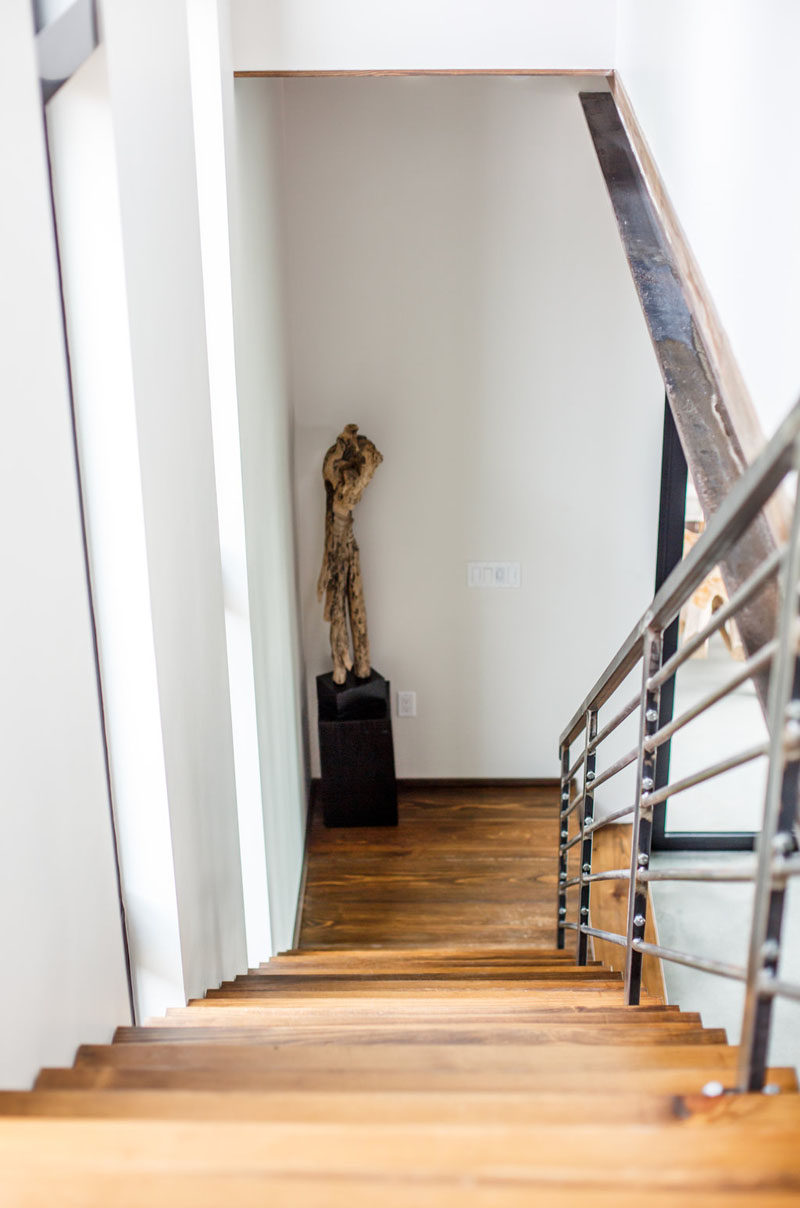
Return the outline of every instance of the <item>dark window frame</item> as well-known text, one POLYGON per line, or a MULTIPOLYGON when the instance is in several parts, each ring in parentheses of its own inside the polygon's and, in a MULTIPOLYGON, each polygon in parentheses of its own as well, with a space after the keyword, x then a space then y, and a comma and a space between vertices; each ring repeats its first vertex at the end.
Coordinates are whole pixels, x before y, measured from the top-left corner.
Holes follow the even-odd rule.
MULTIPOLYGON (((669 401, 665 399, 655 588, 657 592, 673 568, 683 558, 683 548, 688 472, 686 459, 679 438, 669 401)), ((667 831, 666 826, 667 801, 654 809, 651 849, 657 851, 753 851, 755 840, 755 832, 705 832, 667 831)), ((659 728, 672 720, 674 710, 675 676, 662 686, 660 698, 659 728)), ((655 774, 656 789, 666 786, 669 781, 671 742, 667 741, 658 750, 655 774)), ((677 651, 679 620, 677 616, 664 634, 663 656, 664 662, 677 651)))

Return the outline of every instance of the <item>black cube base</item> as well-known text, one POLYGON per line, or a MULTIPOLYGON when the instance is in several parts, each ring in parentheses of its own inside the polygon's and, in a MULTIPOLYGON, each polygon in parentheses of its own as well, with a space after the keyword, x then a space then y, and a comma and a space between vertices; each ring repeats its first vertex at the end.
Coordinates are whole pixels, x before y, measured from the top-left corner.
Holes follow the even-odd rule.
POLYGON ((321 791, 324 824, 329 827, 382 826, 397 825, 398 815, 390 704, 390 683, 373 669, 368 679, 359 680, 350 672, 344 685, 334 684, 332 672, 317 677, 318 721, 321 773, 321 791))

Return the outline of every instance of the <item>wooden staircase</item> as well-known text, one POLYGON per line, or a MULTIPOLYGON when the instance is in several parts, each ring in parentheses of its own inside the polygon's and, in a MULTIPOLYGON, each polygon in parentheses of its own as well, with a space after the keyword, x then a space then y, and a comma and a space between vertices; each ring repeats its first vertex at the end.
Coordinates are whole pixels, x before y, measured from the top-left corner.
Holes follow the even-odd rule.
POLYGON ((0 1094, 0 1205, 7 1206, 203 1206, 323 1205, 339 1208, 553 1205, 657 1205, 797 1205, 800 1201, 800 1105, 793 1071, 773 1070, 769 1078, 780 1094, 707 1096, 708 1083, 733 1084, 737 1054, 719 1030, 703 1028, 698 1017, 648 997, 636 1009, 623 1006, 620 977, 596 964, 577 969, 566 953, 547 948, 297 949, 144 1026, 119 1028, 113 1044, 82 1046, 71 1069, 43 1069, 33 1091, 0 1094))

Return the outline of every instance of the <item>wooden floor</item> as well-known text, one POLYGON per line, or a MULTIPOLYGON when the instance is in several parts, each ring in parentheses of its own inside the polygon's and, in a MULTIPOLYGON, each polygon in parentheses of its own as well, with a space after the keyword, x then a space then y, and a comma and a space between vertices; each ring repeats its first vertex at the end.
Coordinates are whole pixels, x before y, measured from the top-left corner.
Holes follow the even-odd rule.
POLYGON ((299 941, 299 947, 521 946, 555 946, 555 905, 558 792, 557 787, 447 787, 401 788, 398 827, 325 829, 318 806, 312 813, 305 898, 299 941))

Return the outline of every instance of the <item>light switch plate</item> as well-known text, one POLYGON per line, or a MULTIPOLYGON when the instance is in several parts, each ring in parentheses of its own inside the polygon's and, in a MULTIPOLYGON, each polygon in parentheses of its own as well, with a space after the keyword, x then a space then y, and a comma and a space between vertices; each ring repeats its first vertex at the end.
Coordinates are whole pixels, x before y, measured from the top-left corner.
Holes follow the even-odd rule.
POLYGON ((519 562, 468 562, 467 567, 467 585, 471 588, 519 588, 521 584, 521 567, 519 562))
POLYGON ((416 692, 412 691, 398 691, 397 698, 397 713, 398 717, 412 717, 416 716, 416 692))

